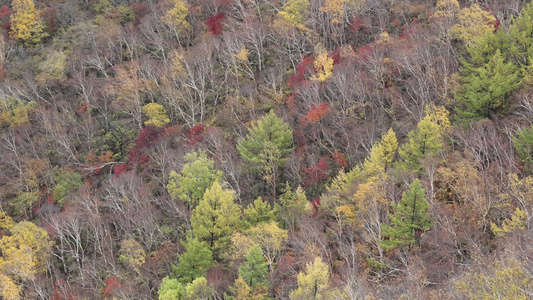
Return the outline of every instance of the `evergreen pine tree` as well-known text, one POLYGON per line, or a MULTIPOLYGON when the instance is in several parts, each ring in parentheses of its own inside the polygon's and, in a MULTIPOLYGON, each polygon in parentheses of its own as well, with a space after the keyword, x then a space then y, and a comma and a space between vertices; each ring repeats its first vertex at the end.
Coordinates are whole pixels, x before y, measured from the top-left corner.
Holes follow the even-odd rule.
POLYGON ((391 221, 389 225, 383 224, 382 235, 389 238, 381 243, 384 250, 390 250, 406 246, 410 247, 418 243, 421 233, 431 228, 432 225, 428 213, 429 205, 424 196, 425 190, 421 188, 421 182, 417 179, 411 184, 409 192, 403 193, 401 201, 396 205, 392 204, 394 213, 389 215, 391 221))
POLYGON ((191 219, 192 226, 195 237, 202 241, 206 242, 216 259, 227 249, 229 240, 231 235, 235 230, 240 221, 241 209, 234 201, 235 193, 231 190, 224 190, 218 182, 215 182, 211 188, 206 190, 203 198, 193 212, 191 219))
MULTIPOLYGON (((261 163, 261 155, 265 149, 265 144, 269 142, 280 151, 281 157, 283 157, 292 152, 292 132, 288 124, 278 117, 272 111, 261 119, 253 124, 248 135, 237 144, 237 149, 245 160, 256 165, 261 163)), ((279 162, 283 162, 285 159, 281 158, 279 162)))
POLYGON ((533 124, 528 128, 521 129, 517 131, 517 135, 513 139, 513 145, 516 151, 517 155, 520 159, 526 166, 529 170, 533 165, 533 124))
POLYGON ((404 160, 403 164, 409 169, 417 171, 421 168, 421 160, 424 158, 437 155, 443 150, 443 144, 441 140, 441 131, 438 124, 432 120, 431 116, 427 115, 417 126, 417 129, 408 133, 408 142, 399 149, 399 154, 404 160))
POLYGON ((243 265, 239 268, 238 272, 240 277, 244 279, 246 283, 253 291, 258 287, 263 286, 268 287, 269 285, 268 277, 269 271, 268 263, 266 262, 261 250, 259 246, 256 245, 251 248, 246 256, 246 260, 243 265))
POLYGON ((172 199, 179 199, 185 202, 194 208, 203 197, 206 189, 212 186, 214 182, 220 182, 222 178, 222 172, 216 169, 213 161, 209 159, 204 151, 196 152, 192 151, 184 156, 185 161, 187 162, 180 173, 177 173, 171 170, 169 177, 169 182, 167 186, 168 192, 172 199))
POLYGON ((293 192, 288 182, 287 181, 284 192, 279 199, 280 204, 276 203, 274 207, 278 221, 280 222, 283 228, 290 229, 292 230, 296 228, 299 220, 305 210, 305 207, 308 202, 306 195, 302 188, 298 187, 296 193, 293 192))
POLYGON ((460 115, 467 119, 491 118, 496 114, 505 113, 509 107, 509 94, 519 86, 521 82, 519 76, 521 71, 511 62, 506 62, 499 49, 496 52, 487 63, 480 67, 475 67, 467 64, 462 69, 466 76, 461 77, 462 85, 462 90, 458 96, 463 107, 457 110, 460 115))
POLYGON ((194 238, 188 238, 186 244, 184 242, 185 252, 178 256, 179 257, 178 266, 173 268, 173 271, 177 274, 179 282, 184 284, 192 282, 196 278, 204 276, 207 270, 212 264, 212 253, 206 245, 194 238))
POLYGON ((395 132, 391 129, 382 137, 381 141, 374 144, 370 152, 370 154, 365 160, 362 167, 362 174, 365 178, 369 178, 375 176, 379 176, 384 174, 386 170, 392 163, 398 147, 398 143, 395 132))
POLYGON ((298 275, 298 288, 290 293, 290 300, 327 299, 334 299, 339 296, 337 291, 330 287, 329 277, 330 277, 328 265, 324 263, 320 257, 316 257, 312 263, 307 264, 305 273, 301 272, 298 275))
POLYGON ((266 184, 270 185, 272 190, 272 195, 276 195, 276 185, 278 174, 278 169, 286 160, 286 156, 293 151, 292 143, 293 144, 292 132, 288 124, 278 117, 272 111, 261 119, 253 124, 247 136, 238 142, 237 149, 241 155, 249 164, 250 171, 259 171, 266 184))
POLYGON ((245 225, 251 227, 264 222, 268 222, 273 219, 275 212, 276 211, 271 209, 271 205, 266 201, 265 201, 259 196, 254 202, 249 204, 244 210, 244 219, 245 225))
POLYGON ((511 42, 510 53, 513 61, 518 65, 523 67, 529 64, 529 60, 533 55, 533 3, 531 2, 522 9, 521 15, 518 18, 514 19, 509 27, 509 34, 511 42))

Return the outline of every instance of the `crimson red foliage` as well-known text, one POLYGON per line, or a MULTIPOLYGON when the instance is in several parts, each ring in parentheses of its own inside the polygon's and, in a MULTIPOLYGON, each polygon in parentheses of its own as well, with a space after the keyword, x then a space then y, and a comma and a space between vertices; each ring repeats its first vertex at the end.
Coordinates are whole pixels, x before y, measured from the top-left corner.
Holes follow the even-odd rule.
POLYGON ((329 176, 327 171, 328 163, 324 158, 321 158, 318 163, 318 164, 312 167, 304 169, 304 186, 307 188, 319 185, 325 181, 329 176))
POLYGON ((154 142, 158 141, 161 136, 164 129, 156 128, 150 126, 142 129, 139 133, 133 147, 129 152, 129 164, 137 164, 141 165, 148 162, 149 158, 147 155, 143 154, 142 150, 151 146, 154 142))
POLYGON ((112 295, 113 291, 117 289, 120 285, 119 281, 117 277, 113 275, 114 276, 111 276, 105 280, 106 287, 104 288, 103 297, 109 297, 112 295))
POLYGON ((13 13, 9 6, 5 5, 0 8, 0 23, 4 32, 5 35, 7 36, 9 32, 11 27, 11 23, 9 18, 12 14, 13 13))
POLYGON ((7 20, 5 20, 2 24, 2 28, 4 31, 4 35, 5 33, 6 37, 11 30, 11 21, 7 20))
POLYGON ((220 35, 220 34, 222 30, 222 22, 224 18, 224 14, 223 13, 220 13, 213 15, 206 20, 206 25, 207 25, 210 32, 214 35, 220 35))
POLYGON ((289 86, 293 87, 305 80, 305 76, 306 74, 309 70, 313 70, 313 64, 315 57, 314 55, 309 55, 304 57, 302 61, 296 66, 296 69, 294 73, 290 76, 289 81, 289 86))
POLYGON ((204 131, 205 130, 205 126, 201 124, 197 124, 190 128, 189 127, 188 134, 188 138, 187 145, 193 145, 199 142, 203 141, 203 137, 201 135, 204 131))
POLYGON ((318 196, 312 201, 311 202, 313 208, 313 212, 315 215, 318 211, 319 205, 320 207, 321 200, 320 196, 318 196))
POLYGON ((356 55, 359 59, 361 61, 367 61, 373 54, 373 49, 371 45, 369 44, 366 45, 361 47, 357 50, 356 55))
POLYGON ((501 21, 498 19, 497 18, 494 22, 494 31, 497 31, 499 28, 501 24, 501 21))
POLYGON ((113 171, 114 175, 117 176, 125 173, 130 170, 130 166, 128 164, 124 163, 120 164, 118 164, 114 166, 113 171))
POLYGON ((303 121, 307 121, 311 123, 318 123, 322 117, 324 117, 331 109, 328 102, 323 102, 316 106, 312 106, 310 111, 303 117, 303 121))
POLYGON ((333 64, 335 65, 340 63, 341 61, 341 49, 340 47, 334 52, 333 52, 329 55, 333 60, 333 64))
POLYGON ((366 22, 364 19, 357 16, 356 15, 350 24, 349 30, 354 33, 357 33, 361 31, 366 30, 367 27, 366 22))
POLYGON ((338 150, 333 153, 333 160, 342 168, 347 168, 348 166, 347 162, 343 153, 338 150))
POLYGON ((5 5, 4 6, 0 8, 0 18, 9 17, 12 13, 12 11, 9 6, 5 5))

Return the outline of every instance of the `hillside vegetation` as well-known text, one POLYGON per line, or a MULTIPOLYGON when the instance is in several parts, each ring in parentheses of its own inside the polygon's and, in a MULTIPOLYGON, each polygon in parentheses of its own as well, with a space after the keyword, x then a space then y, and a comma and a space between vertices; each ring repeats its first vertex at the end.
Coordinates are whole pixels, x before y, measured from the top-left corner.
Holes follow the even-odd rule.
POLYGON ((257 299, 533 299, 533 3, 525 0, 401 0, 10 0, 0 0, 0 298, 62 300, 93 299, 257 299))

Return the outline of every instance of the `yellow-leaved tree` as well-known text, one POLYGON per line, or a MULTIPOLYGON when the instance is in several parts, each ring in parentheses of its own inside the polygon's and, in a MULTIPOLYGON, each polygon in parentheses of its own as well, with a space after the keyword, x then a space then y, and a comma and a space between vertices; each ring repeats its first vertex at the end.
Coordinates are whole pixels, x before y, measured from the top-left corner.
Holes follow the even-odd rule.
POLYGON ((309 12, 309 8, 310 4, 309 0, 288 0, 278 14, 278 15, 282 21, 288 23, 293 26, 299 29, 306 31, 308 30, 305 25, 305 17, 309 12))
POLYGON ((459 3, 455 0, 438 0, 437 3, 434 15, 434 17, 441 18, 454 18, 458 13, 460 8, 459 3))
POLYGON ((0 216, 0 223, 3 229, 8 230, 11 235, 2 237, 0 241, 0 252, 2 255, 0 258, 0 295, 5 299, 19 299, 22 288, 19 284, 34 279, 35 274, 44 272, 46 268, 46 263, 49 257, 51 244, 47 232, 30 222, 25 221, 15 224, 7 217, 2 213, 0 216))
POLYGON ((167 115, 165 108, 161 105, 156 103, 150 103, 143 106, 141 111, 150 119, 143 123, 147 126, 153 126, 157 128, 163 127, 170 122, 170 120, 167 115))
POLYGON ((330 287, 329 276, 330 278, 329 266, 323 262, 320 257, 316 257, 312 263, 307 264, 305 273, 301 272, 298 275, 298 288, 290 293, 290 300, 325 299, 335 299, 339 296, 337 291, 330 287))
POLYGON ((326 0, 320 10, 328 14, 332 17, 331 23, 336 24, 342 23, 342 19, 344 18, 344 10, 345 0, 326 0))
POLYGON ((167 11, 167 13, 161 19, 167 24, 173 27, 175 30, 180 31, 188 29, 190 26, 189 22, 186 19, 188 15, 190 6, 185 1, 181 0, 173 0, 174 7, 167 11))
POLYGON ((139 267, 144 264, 145 260, 146 254, 144 250, 140 244, 135 240, 131 238, 122 241, 121 246, 119 252, 119 261, 123 263, 128 267, 139 273, 139 267))
POLYGON ((464 41, 465 43, 470 45, 475 44, 476 40, 488 33, 494 31, 494 23, 496 20, 494 16, 489 12, 484 10, 477 4, 472 4, 470 7, 462 9, 457 16, 459 23, 454 25, 451 30, 452 35, 464 41))
POLYGON ((333 58, 330 57, 325 49, 321 49, 319 53, 316 57, 314 63, 314 67, 317 73, 311 77, 311 80, 322 82, 324 82, 332 76, 333 64, 334 63, 333 58))
POLYGON ((26 44, 36 44, 40 42, 40 40, 48 35, 43 31, 44 27, 39 18, 39 14, 35 7, 35 3, 31 0, 13 0, 12 5, 13 13, 10 18, 11 24, 11 36, 17 39, 23 40, 26 44))

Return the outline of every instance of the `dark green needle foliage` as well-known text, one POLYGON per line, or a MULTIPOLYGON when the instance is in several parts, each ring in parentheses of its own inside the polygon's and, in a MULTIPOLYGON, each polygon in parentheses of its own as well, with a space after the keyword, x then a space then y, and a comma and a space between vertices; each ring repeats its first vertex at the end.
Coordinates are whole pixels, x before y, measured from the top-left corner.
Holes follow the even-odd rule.
POLYGON ((183 245, 185 248, 185 252, 180 255, 177 267, 173 267, 173 271, 177 274, 179 282, 184 284, 192 282, 194 279, 205 276, 207 270, 212 264, 212 252, 205 244, 194 238, 188 238, 186 243, 183 245))
POLYGON ((429 205, 424 196, 425 190, 421 188, 421 182, 417 179, 411 184, 409 192, 403 193, 401 201, 396 205, 392 204, 392 208, 395 213, 389 215, 391 221, 389 225, 384 223, 382 231, 383 236, 389 238, 381 242, 382 247, 387 251, 408 246, 409 248, 413 245, 419 243, 420 235, 425 231, 430 229, 432 225, 428 213, 429 205))
POLYGON ((239 268, 238 272, 240 277, 245 281, 252 290, 254 290, 262 286, 269 287, 268 274, 269 273, 268 264, 265 260, 260 247, 256 245, 251 248, 246 256, 246 260, 243 265, 239 268))

